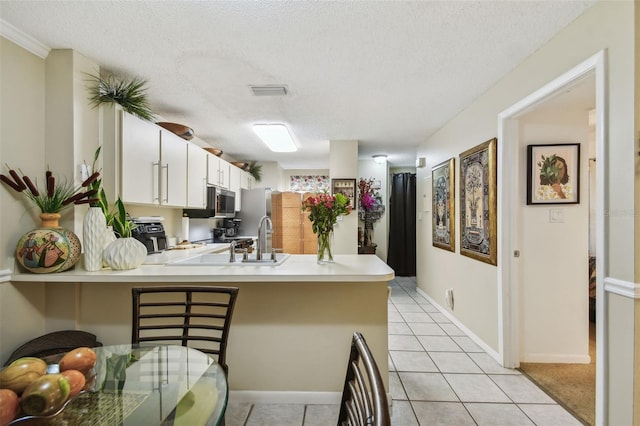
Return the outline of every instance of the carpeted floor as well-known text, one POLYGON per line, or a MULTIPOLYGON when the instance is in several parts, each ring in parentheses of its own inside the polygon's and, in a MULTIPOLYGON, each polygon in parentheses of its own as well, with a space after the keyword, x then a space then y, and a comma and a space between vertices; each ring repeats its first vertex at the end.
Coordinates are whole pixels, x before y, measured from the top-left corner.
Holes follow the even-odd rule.
POLYGON ((520 370, 529 377, 552 397, 588 425, 595 425, 595 419, 595 324, 590 321, 590 338, 589 351, 591 359, 591 364, 565 364, 543 363, 520 363, 520 370))

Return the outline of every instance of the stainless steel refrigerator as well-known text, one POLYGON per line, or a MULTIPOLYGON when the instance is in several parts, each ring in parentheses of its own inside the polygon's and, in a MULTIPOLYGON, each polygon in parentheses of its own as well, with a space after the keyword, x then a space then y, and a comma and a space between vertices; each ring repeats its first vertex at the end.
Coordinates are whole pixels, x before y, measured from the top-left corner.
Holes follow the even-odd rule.
MULTIPOLYGON (((240 235, 245 236, 258 236, 258 225, 261 218, 265 215, 271 217, 271 195, 274 191, 270 188, 256 188, 251 190, 241 189, 241 210, 236 213, 236 217, 242 219, 240 226, 240 235)), ((267 243, 267 247, 272 247, 271 240, 271 236, 269 233, 267 243)))

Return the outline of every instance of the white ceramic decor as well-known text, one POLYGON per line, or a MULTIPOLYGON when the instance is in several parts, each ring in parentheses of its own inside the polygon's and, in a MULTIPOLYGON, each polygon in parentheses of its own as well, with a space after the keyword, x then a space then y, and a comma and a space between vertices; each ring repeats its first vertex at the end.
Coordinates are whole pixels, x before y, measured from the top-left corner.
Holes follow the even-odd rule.
POLYGON ((90 207, 85 215, 83 223, 83 237, 84 259, 84 266, 87 271, 96 271, 102 269, 102 255, 104 247, 105 229, 107 228, 105 215, 100 207, 90 207))
POLYGON ((120 238, 112 242, 104 249, 103 254, 104 260, 111 269, 116 270, 125 270, 134 269, 141 265, 145 260, 147 255, 147 249, 143 243, 132 237, 120 238))
MULTIPOLYGON (((105 232, 103 240, 103 251, 109 244, 117 239, 112 226, 108 226, 105 228, 105 232)), ((102 259, 103 267, 107 267, 109 266, 104 260, 104 256, 102 256, 102 259)))

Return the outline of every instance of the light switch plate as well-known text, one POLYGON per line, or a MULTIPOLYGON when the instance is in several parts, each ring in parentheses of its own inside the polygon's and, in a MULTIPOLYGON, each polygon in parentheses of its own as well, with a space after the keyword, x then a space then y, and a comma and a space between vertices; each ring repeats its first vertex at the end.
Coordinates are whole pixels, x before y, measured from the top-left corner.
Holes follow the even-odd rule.
POLYGON ((549 223, 564 223, 564 209, 560 208, 553 208, 549 210, 549 223))

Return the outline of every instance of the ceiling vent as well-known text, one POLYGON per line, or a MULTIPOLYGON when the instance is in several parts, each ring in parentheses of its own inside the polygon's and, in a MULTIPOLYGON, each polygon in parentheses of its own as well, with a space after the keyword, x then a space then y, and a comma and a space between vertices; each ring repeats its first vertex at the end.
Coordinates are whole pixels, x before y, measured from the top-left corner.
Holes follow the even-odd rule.
POLYGON ((288 90, 286 86, 282 85, 249 85, 255 97, 256 96, 285 96, 288 94, 288 90))

